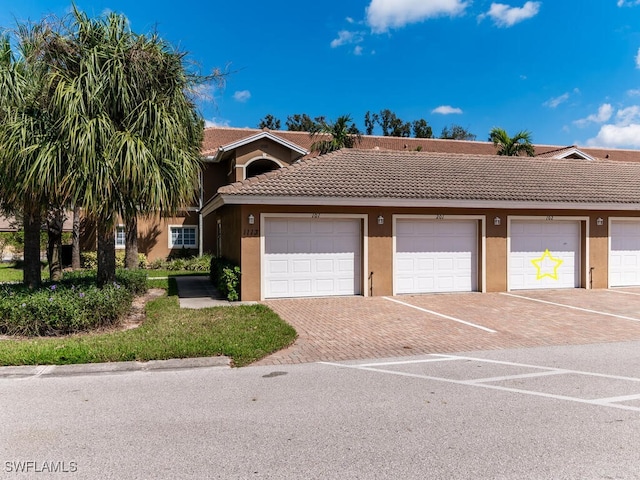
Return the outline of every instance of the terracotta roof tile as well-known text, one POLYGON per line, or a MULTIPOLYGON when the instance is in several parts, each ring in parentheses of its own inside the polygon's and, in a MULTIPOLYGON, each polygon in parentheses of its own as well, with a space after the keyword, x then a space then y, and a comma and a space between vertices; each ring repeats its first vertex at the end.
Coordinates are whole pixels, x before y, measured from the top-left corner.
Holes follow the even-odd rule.
POLYGON ((291 166, 248 180, 220 188, 218 193, 234 196, 282 196, 303 197, 413 199, 542 202, 640 204, 640 164, 601 160, 586 162, 540 158, 418 152, 375 151, 358 149, 344 149, 337 152, 299 162, 291 166))
MULTIPOLYGON (((491 142, 433 139, 425 139, 398 137, 372 136, 364 135, 358 149, 371 150, 413 151, 419 148, 423 151, 428 152, 456 153, 490 155, 494 155, 496 150, 491 142)), ((212 127, 204 129, 204 138, 202 152, 204 156, 215 155, 220 147, 256 134, 262 130, 258 129, 219 127, 212 127)), ((577 146, 576 148, 593 157, 618 161, 640 162, 640 150, 609 149, 577 146)), ((307 132, 274 131, 269 132, 310 151, 313 140, 307 132)), ((552 151, 560 151, 571 147, 547 145, 535 145, 536 155, 545 155, 552 151)), ((308 157, 317 156, 317 152, 312 152, 308 157)))

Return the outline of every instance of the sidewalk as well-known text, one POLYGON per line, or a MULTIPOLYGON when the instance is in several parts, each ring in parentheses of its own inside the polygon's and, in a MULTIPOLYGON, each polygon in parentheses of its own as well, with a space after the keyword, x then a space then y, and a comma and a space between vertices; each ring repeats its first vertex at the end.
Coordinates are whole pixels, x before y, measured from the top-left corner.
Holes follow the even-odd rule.
POLYGON ((252 304, 257 302, 230 302, 223 297, 212 284, 208 276, 177 276, 175 278, 177 283, 179 302, 181 308, 186 308, 197 309, 213 307, 252 304))

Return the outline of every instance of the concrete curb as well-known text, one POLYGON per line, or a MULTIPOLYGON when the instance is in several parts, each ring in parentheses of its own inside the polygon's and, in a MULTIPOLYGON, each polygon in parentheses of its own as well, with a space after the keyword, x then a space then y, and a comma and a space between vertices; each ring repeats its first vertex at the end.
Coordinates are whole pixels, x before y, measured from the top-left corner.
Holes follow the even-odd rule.
POLYGON ((212 367, 230 367, 231 363, 230 358, 223 356, 209 357, 179 359, 159 360, 144 362, 132 361, 69 365, 8 366, 0 368, 0 378, 51 377, 72 376, 139 371, 173 370, 212 367))

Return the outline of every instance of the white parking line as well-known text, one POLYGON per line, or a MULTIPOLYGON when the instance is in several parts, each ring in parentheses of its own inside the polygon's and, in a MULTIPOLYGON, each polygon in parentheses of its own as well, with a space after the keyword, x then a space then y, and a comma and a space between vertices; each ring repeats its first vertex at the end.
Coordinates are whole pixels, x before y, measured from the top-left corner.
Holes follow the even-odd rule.
POLYGON ((608 291, 616 293, 624 294, 629 295, 640 296, 640 293, 634 292, 627 292, 622 290, 612 289, 608 289, 608 291))
POLYGON ((325 365, 394 375, 476 387, 508 392, 598 406, 602 406, 640 412, 640 407, 622 404, 618 402, 633 401, 640 399, 640 394, 589 399, 503 386, 492 384, 488 382, 506 381, 516 379, 533 378, 548 375, 572 374, 636 382, 640 382, 640 378, 620 376, 534 365, 478 358, 439 354, 432 354, 440 359, 475 361, 483 363, 488 363, 543 370, 542 372, 495 377, 490 377, 479 379, 461 380, 386 369, 375 367, 398 365, 413 363, 432 363, 431 359, 413 361, 409 362, 387 362, 360 364, 345 364, 330 362, 317 362, 325 365))
POLYGON ((538 299, 528 297, 520 295, 516 295, 511 293, 502 292, 499 294, 503 295, 527 300, 562 307, 585 312, 592 313, 600 315, 613 317, 626 320, 636 321, 640 321, 640 319, 611 313, 598 311, 554 302, 538 299))
POLYGON ((433 311, 419 307, 388 297, 382 297, 385 299, 414 309, 433 315, 437 316, 475 328, 491 333, 497 333, 496 331, 486 327, 469 322, 453 317, 433 311))

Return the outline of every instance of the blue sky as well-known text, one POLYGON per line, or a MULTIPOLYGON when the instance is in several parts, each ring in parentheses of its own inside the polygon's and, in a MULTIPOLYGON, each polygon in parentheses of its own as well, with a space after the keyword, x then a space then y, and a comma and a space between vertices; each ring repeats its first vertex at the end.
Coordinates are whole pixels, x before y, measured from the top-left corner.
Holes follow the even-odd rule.
MULTIPOLYGON (((404 121, 426 118, 437 137, 445 125, 459 124, 485 141, 491 128, 498 125, 511 134, 523 129, 531 131, 534 143, 545 144, 640 148, 640 0, 548 0, 534 1, 508 0, 504 3, 480 0, 332 0, 305 2, 292 0, 252 1, 127 1, 77 0, 78 7, 93 17, 112 10, 127 15, 135 32, 146 33, 156 28, 160 35, 187 53, 205 74, 217 66, 230 70, 224 90, 211 90, 199 104, 207 124, 253 128, 268 113, 281 119, 283 128, 288 115, 301 113, 333 119, 348 113, 362 130, 365 111, 391 110, 404 121)), ((64 15, 71 2, 35 0, 0 0, 0 25, 8 29, 18 20, 37 20, 50 13, 64 15)))

